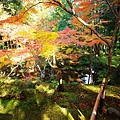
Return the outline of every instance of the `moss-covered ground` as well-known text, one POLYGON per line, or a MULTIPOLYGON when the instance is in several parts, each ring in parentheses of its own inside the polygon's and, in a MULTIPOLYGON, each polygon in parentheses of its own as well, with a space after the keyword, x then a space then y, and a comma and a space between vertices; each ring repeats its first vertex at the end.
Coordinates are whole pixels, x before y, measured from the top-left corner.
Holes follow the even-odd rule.
MULTIPOLYGON (((15 79, 7 78, 0 78, 0 120, 89 120, 91 115, 96 98, 99 90, 99 86, 97 85, 87 85, 75 83, 65 83, 64 86, 64 92, 57 92, 56 87, 56 85, 52 82, 41 82, 38 80, 34 80, 24 81, 15 79)), ((111 107, 115 108, 120 111, 120 87, 112 86, 107 85, 106 90, 106 96, 104 102, 104 108, 108 108, 111 107)), ((99 112, 95 120, 119 120, 118 118, 113 115, 107 114, 108 113, 99 114, 99 112)))

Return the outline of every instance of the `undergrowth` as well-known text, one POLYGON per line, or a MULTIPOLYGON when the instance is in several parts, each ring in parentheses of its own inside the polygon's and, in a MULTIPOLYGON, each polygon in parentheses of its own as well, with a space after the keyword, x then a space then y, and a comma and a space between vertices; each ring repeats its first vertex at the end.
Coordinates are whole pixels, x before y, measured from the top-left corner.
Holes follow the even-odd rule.
MULTIPOLYGON (((57 92, 55 82, 45 83, 47 82, 41 82, 38 80, 22 81, 22 80, 7 78, 0 78, 0 120, 89 120, 94 106, 97 95, 99 90, 99 86, 95 85, 88 85, 73 83, 64 83, 64 92, 57 92)), ((104 101, 104 108, 113 107, 119 110, 120 110, 120 89, 119 87, 111 86, 107 86, 106 91, 106 97, 104 101)), ((118 120, 115 116, 105 113, 101 115, 99 114, 98 113, 96 120, 118 120)))

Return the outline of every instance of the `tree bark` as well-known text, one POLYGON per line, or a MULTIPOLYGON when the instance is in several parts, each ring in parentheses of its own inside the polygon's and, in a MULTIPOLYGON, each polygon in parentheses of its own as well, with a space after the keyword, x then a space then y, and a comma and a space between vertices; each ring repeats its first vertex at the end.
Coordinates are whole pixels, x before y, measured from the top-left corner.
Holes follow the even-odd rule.
POLYGON ((116 19, 116 24, 113 32, 112 39, 109 49, 108 60, 108 72, 106 77, 106 81, 107 83, 110 77, 112 72, 111 68, 112 64, 112 59, 114 47, 116 37, 118 28, 119 28, 120 23, 120 19, 118 15, 118 19, 116 19))

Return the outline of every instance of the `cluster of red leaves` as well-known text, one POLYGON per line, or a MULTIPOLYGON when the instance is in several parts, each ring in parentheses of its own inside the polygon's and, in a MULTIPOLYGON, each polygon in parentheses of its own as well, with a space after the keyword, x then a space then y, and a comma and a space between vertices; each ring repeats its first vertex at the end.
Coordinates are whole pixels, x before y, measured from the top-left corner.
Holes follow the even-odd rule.
MULTIPOLYGON (((91 16, 92 17, 96 16, 96 14, 91 14, 91 15, 88 13, 93 13, 94 9, 100 4, 97 3, 96 5, 94 0, 87 1, 89 0, 82 1, 76 0, 74 2, 75 6, 74 4, 74 9, 77 15, 83 20, 87 23, 88 23, 94 19, 91 20, 91 16)), ((81 24, 83 23, 79 22, 79 20, 75 17, 74 16, 71 22, 72 24, 77 26, 80 27, 83 25, 81 24)))
POLYGON ((5 55, 10 55, 12 51, 13 50, 0 50, 0 57, 4 56, 5 55))
POLYGON ((72 43, 78 45, 83 46, 87 43, 79 41, 78 39, 81 33, 75 30, 71 29, 68 27, 67 26, 64 30, 59 32, 59 40, 66 45, 71 44, 72 43))
POLYGON ((79 108, 82 109, 90 109, 90 107, 88 103, 87 101, 87 103, 81 102, 80 101, 80 105, 79 108))
POLYGON ((60 42, 66 44, 64 45, 73 44, 79 46, 83 46, 87 45, 90 46, 94 46, 96 44, 105 44, 105 42, 99 39, 97 39, 95 35, 90 35, 90 33, 86 32, 86 33, 78 31, 79 30, 75 30, 68 28, 70 27, 66 27, 66 29, 63 29, 65 30, 59 32, 59 41, 62 41, 60 42))
POLYGON ((36 40, 25 39, 21 36, 19 36, 16 38, 23 46, 22 50, 17 53, 17 55, 21 55, 25 53, 29 53, 31 51, 38 51, 39 47, 40 47, 36 40))
POLYGON ((105 45, 105 42, 99 39, 97 40, 93 40, 90 42, 88 42, 88 46, 94 46, 96 44, 101 44, 105 45))
POLYGON ((74 61, 75 61, 82 55, 78 54, 69 54, 69 58, 73 60, 74 61))

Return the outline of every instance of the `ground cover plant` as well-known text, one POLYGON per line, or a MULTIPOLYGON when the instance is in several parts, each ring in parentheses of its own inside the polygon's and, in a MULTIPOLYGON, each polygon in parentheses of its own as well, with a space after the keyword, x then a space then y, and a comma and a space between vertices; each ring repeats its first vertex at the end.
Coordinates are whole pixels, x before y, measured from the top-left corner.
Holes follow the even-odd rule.
MULTIPOLYGON (((56 85, 52 83, 40 82, 37 80, 26 81, 26 82, 21 80, 6 78, 1 78, 0 81, 1 86, 0 93, 0 120, 67 120, 86 120, 90 119, 91 114, 95 101, 97 94, 99 90, 99 86, 97 85, 87 85, 75 83, 67 84, 64 83, 64 88, 65 88, 64 92, 57 92, 56 89, 56 85)), ((116 110, 120 110, 120 89, 119 87, 111 86, 107 86, 106 91, 106 98, 104 104, 104 109, 107 108, 112 107, 118 109, 116 110)), ((98 112, 97 118, 95 119, 100 120, 104 120, 102 119, 111 120, 119 120, 116 116, 109 114, 105 112, 106 113, 100 114, 98 112)))

